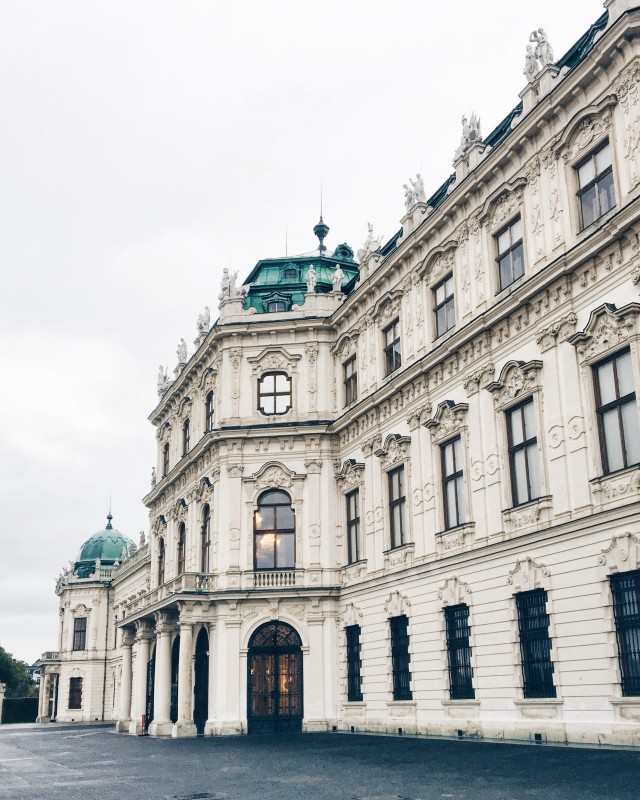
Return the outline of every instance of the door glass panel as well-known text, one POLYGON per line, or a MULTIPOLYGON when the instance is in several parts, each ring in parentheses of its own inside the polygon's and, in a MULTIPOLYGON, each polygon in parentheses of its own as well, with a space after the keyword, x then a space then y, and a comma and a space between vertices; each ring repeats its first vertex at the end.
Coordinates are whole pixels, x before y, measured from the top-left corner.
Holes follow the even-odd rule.
POLYGON ((301 702, 300 669, 299 671, 300 657, 300 653, 288 653, 278 655, 279 676, 278 679, 279 701, 279 710, 278 712, 280 716, 295 717, 302 715, 301 702))
POLYGON ((275 657, 270 654, 254 654, 251 659, 251 710, 252 716, 262 717, 275 716, 275 657))

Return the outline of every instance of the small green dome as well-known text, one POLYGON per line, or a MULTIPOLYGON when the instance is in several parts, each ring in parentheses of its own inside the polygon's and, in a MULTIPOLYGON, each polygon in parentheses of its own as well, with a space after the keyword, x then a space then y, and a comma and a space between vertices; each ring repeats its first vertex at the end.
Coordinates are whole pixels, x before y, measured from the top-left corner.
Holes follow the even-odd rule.
POLYGON ((109 512, 107 519, 108 521, 104 530, 96 532, 86 540, 80 549, 74 565, 74 572, 78 577, 83 578, 91 576, 94 572, 96 559, 100 559, 101 566, 112 566, 116 561, 122 561, 124 552, 124 557, 131 555, 134 543, 111 525, 112 516, 109 512))

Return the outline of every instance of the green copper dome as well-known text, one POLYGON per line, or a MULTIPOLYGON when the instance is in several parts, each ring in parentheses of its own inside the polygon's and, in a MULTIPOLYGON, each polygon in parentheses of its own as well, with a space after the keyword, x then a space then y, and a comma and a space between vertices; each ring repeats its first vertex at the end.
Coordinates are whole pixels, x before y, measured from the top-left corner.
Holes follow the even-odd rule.
POLYGON ((131 554, 134 543, 111 525, 112 516, 110 512, 107 517, 107 524, 104 530, 96 532, 86 540, 80 549, 74 565, 74 572, 78 577, 83 578, 91 576, 95 569, 96 559, 100 559, 101 566, 111 566, 116 561, 122 561, 124 548, 126 558, 131 554))

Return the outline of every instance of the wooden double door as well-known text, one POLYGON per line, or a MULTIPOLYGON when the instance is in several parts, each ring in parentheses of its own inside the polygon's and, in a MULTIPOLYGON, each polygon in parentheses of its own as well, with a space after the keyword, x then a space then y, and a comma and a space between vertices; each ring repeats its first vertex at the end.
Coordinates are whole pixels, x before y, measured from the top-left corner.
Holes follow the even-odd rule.
POLYGON ((273 621, 262 626, 254 633, 249 646, 248 694, 248 733, 297 733, 302 731, 303 709, 303 684, 301 640, 296 631, 288 624, 273 621))

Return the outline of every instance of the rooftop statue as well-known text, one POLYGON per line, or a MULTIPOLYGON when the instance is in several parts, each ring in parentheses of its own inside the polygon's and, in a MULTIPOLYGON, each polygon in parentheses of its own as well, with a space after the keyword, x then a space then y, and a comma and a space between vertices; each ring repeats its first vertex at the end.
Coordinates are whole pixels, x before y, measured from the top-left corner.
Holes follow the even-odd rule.
POLYGON ((381 237, 375 237, 373 230, 373 226, 371 223, 367 223, 368 227, 368 232, 367 237, 362 247, 358 251, 357 256, 359 261, 362 262, 366 257, 380 248, 381 244, 381 237))
POLYGON ((160 364, 159 371, 157 381, 157 388, 158 396, 161 397, 166 391, 168 387, 169 382, 168 375, 168 370, 161 365, 160 364))
POLYGON ((200 335, 208 333, 210 326, 210 310, 209 306, 205 306, 205 309, 203 313, 198 315, 197 322, 197 328, 200 335))
POLYGON ((405 206, 407 213, 412 209, 416 202, 416 197, 414 189, 407 184, 404 184, 403 187, 405 190, 405 206))
POLYGON ((241 292, 237 290, 236 284, 238 272, 237 269, 235 272, 231 273, 229 283, 229 296, 233 298, 236 297, 241 296, 241 292))
POLYGON ((156 484, 157 484, 156 469, 155 467, 152 467, 151 476, 151 488, 155 488, 156 484))
POLYGON ((221 290, 219 296, 219 300, 222 302, 227 299, 231 296, 231 282, 228 268, 223 268, 223 275, 221 281, 221 290))
POLYGON ((542 68, 553 63, 554 59, 553 50, 545 32, 543 28, 541 27, 531 32, 529 41, 536 43, 534 54, 539 61, 542 68))
POLYGON ((533 49, 532 45, 528 45, 526 49, 525 64, 524 73, 529 83, 532 83, 535 79, 539 71, 538 62, 533 49))
POLYGON ((342 282, 344 277, 344 273, 339 265, 335 269, 332 280, 332 287, 334 292, 341 292, 342 282))
POLYGON ((178 364, 185 364, 188 358, 187 353, 187 346, 184 338, 181 338, 178 344, 177 350, 178 364))
POLYGON ((414 191, 415 201, 422 203, 426 202, 426 198, 423 179, 420 173, 417 173, 415 182, 411 178, 411 182, 414 191))
POLYGON ((315 269, 312 263, 309 268, 306 278, 307 284, 307 292, 312 293, 316 291, 317 274, 315 269))
POLYGON ((464 114, 461 120, 462 124, 462 130, 461 143, 455 153, 454 160, 463 155, 475 142, 480 142, 482 138, 480 128, 480 119, 473 111, 470 122, 464 114))

